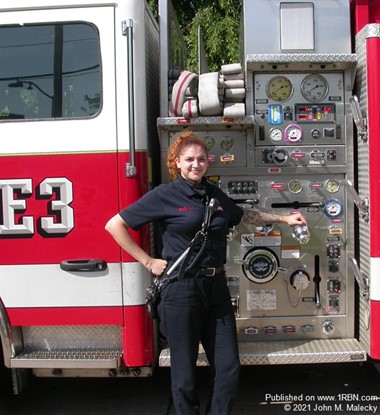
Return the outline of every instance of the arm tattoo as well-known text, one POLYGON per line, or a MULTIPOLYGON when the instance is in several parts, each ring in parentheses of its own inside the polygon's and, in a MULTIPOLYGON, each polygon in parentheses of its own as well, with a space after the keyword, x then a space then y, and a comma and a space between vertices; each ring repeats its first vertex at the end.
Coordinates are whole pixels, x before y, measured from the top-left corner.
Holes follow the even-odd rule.
POLYGON ((244 212, 243 219, 243 223, 246 225, 252 224, 255 225, 262 225, 274 223, 282 222, 282 216, 277 214, 268 213, 256 210, 247 210, 244 212))

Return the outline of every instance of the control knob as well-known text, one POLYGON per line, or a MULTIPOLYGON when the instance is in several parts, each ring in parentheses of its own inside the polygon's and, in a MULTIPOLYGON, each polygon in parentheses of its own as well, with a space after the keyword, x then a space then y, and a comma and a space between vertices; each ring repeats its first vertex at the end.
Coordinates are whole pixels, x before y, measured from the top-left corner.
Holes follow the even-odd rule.
POLYGON ((323 322, 322 327, 322 331, 326 334, 331 334, 335 330, 335 326, 333 322, 331 320, 327 320, 323 322))
POLYGON ((289 156, 288 152, 286 150, 282 149, 275 149, 272 153, 272 158, 275 163, 279 164, 283 164, 288 161, 289 156))
POLYGON ((303 245, 308 243, 310 239, 310 233, 307 226, 305 225, 297 225, 293 226, 293 237, 297 239, 299 242, 299 243, 303 245))

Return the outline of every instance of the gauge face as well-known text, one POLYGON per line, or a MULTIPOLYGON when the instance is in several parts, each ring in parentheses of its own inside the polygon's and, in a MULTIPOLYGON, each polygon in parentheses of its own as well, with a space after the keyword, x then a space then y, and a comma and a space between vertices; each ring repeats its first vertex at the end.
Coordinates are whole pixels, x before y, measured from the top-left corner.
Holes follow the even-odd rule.
POLYGON ((293 193, 299 193, 302 189, 302 183, 298 180, 294 179, 289 182, 288 185, 289 190, 293 193))
POLYGON ((281 129, 279 128, 272 128, 269 133, 270 138, 271 140, 276 142, 281 141, 283 137, 283 133, 281 129))
POLYGON ((233 148, 234 144, 234 142, 232 138, 227 136, 225 137, 223 137, 220 144, 222 149, 225 151, 229 151, 233 148))
POLYGON ((335 179, 328 179, 325 183, 325 187, 328 192, 331 193, 335 193, 340 189, 340 185, 338 181, 335 179))
POLYGON ((296 144, 302 141, 303 135, 303 130, 296 124, 291 124, 285 129, 284 134, 284 140, 289 144, 296 144))
POLYGON ((214 148, 215 142, 214 138, 210 136, 205 136, 203 139, 203 141, 208 151, 212 150, 214 148))
POLYGON ((283 76, 274 76, 267 82, 266 88, 267 96, 271 99, 275 101, 282 102, 287 101, 291 96, 293 92, 293 85, 291 81, 287 77, 283 76))
POLYGON ((325 78, 319 75, 315 74, 311 74, 305 78, 302 82, 301 87, 301 92, 305 99, 311 102, 318 102, 324 99, 328 92, 328 84, 325 78))
POLYGON ((324 212, 325 210, 325 215, 330 218, 335 218, 343 214, 343 207, 340 201, 336 199, 330 199, 326 202, 324 212))
POLYGON ((273 252, 266 248, 261 249, 255 249, 248 253, 244 259, 245 265, 243 266, 243 270, 248 279, 254 282, 259 283, 264 283, 268 282, 273 279, 276 275, 278 270, 278 260, 273 252))

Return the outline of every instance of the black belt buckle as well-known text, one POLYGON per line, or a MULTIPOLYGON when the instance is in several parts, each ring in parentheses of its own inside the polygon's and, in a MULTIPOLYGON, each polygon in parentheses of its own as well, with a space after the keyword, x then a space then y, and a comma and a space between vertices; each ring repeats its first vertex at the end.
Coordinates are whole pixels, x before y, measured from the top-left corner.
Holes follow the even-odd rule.
POLYGON ((202 273, 204 276, 211 277, 215 276, 216 272, 219 268, 212 267, 214 268, 205 268, 202 273))
POLYGON ((192 269, 186 272, 186 273, 189 277, 191 275, 200 276, 213 277, 218 274, 222 272, 224 269, 224 267, 210 267, 208 268, 204 268, 192 269))

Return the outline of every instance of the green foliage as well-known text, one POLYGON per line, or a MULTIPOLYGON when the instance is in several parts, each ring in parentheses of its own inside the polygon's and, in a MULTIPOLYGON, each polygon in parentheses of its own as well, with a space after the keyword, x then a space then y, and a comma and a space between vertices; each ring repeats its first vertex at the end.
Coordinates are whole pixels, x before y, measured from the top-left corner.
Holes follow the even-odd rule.
MULTIPOLYGON (((217 2, 210 0, 171 0, 176 13, 185 41, 188 51, 187 69, 194 71, 198 71, 198 26, 200 26, 208 64, 210 71, 218 71, 221 65, 239 61, 239 29, 242 0, 220 0, 217 2)), ((148 0, 153 12, 157 15, 158 6, 157 5, 158 0, 148 0)))
POLYGON ((158 18, 158 0, 147 0, 148 3, 155 17, 158 18))

